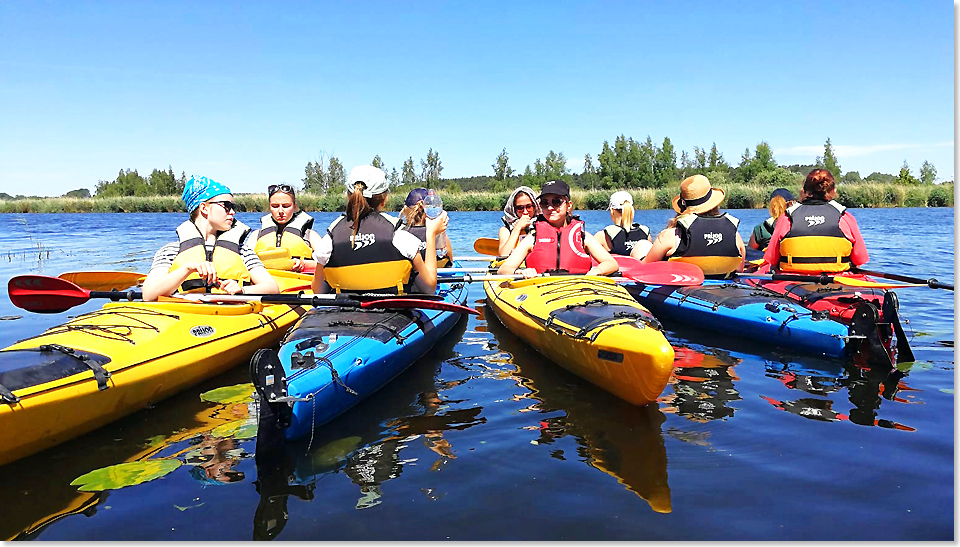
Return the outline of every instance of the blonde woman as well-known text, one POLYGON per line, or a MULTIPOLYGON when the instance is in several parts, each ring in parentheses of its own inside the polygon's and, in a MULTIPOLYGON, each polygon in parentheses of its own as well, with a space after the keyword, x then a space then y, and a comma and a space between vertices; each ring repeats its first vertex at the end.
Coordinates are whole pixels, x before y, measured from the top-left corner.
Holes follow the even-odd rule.
POLYGON ((622 190, 613 193, 610 198, 608 208, 611 218, 612 224, 597 232, 594 236, 601 245, 612 254, 617 255, 632 256, 639 259, 643 258, 651 247, 649 227, 633 222, 634 212, 632 195, 628 192, 622 190))

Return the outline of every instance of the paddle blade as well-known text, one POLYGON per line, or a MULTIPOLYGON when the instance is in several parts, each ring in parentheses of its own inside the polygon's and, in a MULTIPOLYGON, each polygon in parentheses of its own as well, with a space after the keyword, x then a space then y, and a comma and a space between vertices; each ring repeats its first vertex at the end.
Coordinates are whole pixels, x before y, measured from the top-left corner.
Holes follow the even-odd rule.
POLYGON ((93 291, 102 291, 121 290, 141 285, 146 277, 146 275, 138 272, 118 271, 80 271, 76 272, 66 272, 62 273, 57 277, 69 281, 82 288, 93 291))
POLYGON ((847 286, 865 288, 888 289, 892 289, 914 287, 926 287, 926 284, 913 284, 891 283, 876 282, 874 281, 838 275, 833 277, 833 282, 839 284, 847 286))
POLYGON ((479 315, 478 311, 472 308, 451 303, 444 301, 436 301, 407 298, 390 298, 364 302, 361 303, 361 308, 391 309, 398 308, 407 308, 432 309, 457 313, 464 313, 468 314, 479 315))
POLYGON ((688 286, 701 285, 704 280, 704 275, 701 269, 694 264, 672 261, 667 261, 644 263, 637 261, 637 263, 630 266, 627 271, 621 270, 623 276, 637 282, 654 285, 688 286))
POLYGON ((499 240, 492 238, 478 238, 474 244, 474 249, 478 253, 495 257, 499 255, 499 240))
POLYGON ((69 281, 54 277, 34 275, 22 275, 11 278, 8 283, 8 292, 11 302, 17 307, 38 313, 59 313, 86 302, 90 299, 90 292, 81 288, 69 281))

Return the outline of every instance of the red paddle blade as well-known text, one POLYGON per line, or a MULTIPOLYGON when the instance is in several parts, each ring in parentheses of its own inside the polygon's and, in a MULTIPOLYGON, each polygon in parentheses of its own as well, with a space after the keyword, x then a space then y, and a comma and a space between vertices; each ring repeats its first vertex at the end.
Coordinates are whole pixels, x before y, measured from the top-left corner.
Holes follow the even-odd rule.
POLYGON ((83 289, 69 281, 54 277, 34 275, 22 275, 11 278, 8 283, 8 292, 11 302, 18 307, 32 312, 43 313, 59 313, 86 302, 90 299, 90 292, 83 289))
POLYGON ((380 309, 399 308, 407 308, 430 309, 459 313, 463 313, 476 315, 480 315, 478 311, 472 308, 443 301, 437 301, 407 298, 389 298, 363 302, 361 304, 361 308, 376 308, 380 309))
POLYGON ((620 264, 623 276, 644 284, 683 286, 701 285, 704 281, 704 274, 698 266, 688 263, 663 261, 659 262, 645 263, 632 259, 637 262, 624 270, 624 264, 620 264))

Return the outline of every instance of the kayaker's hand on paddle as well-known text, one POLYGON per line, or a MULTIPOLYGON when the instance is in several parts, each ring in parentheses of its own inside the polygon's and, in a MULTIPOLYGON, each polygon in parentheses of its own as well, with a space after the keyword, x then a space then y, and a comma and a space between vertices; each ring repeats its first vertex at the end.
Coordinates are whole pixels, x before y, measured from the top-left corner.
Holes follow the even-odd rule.
POLYGON ((219 280, 219 288, 227 294, 234 295, 234 294, 243 293, 243 289, 241 285, 235 280, 229 279, 219 280))
POLYGON ((516 272, 521 274, 526 279, 537 277, 539 275, 536 269, 532 268, 524 268, 516 272))
POLYGON ((200 279, 204 281, 207 286, 217 286, 219 280, 215 266, 212 262, 202 262, 198 263, 187 265, 187 269, 196 272, 200 279))

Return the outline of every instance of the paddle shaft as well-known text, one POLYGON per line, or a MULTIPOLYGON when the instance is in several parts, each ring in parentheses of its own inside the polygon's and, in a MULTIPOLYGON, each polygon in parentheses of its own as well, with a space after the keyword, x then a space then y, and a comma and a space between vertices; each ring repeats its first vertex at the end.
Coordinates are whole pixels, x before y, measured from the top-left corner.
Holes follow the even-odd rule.
POLYGON ((824 285, 834 283, 856 288, 866 288, 887 289, 906 288, 914 285, 905 285, 885 283, 880 283, 854 278, 849 278, 842 276, 831 276, 826 274, 814 275, 790 274, 749 274, 737 273, 734 277, 744 279, 758 279, 778 281, 785 281, 808 282, 824 285))
POLYGON ((931 288, 937 288, 954 291, 954 285, 941 282, 934 278, 932 278, 925 280, 918 278, 900 275, 861 269, 857 268, 856 271, 860 273, 893 280, 926 285, 931 288))

